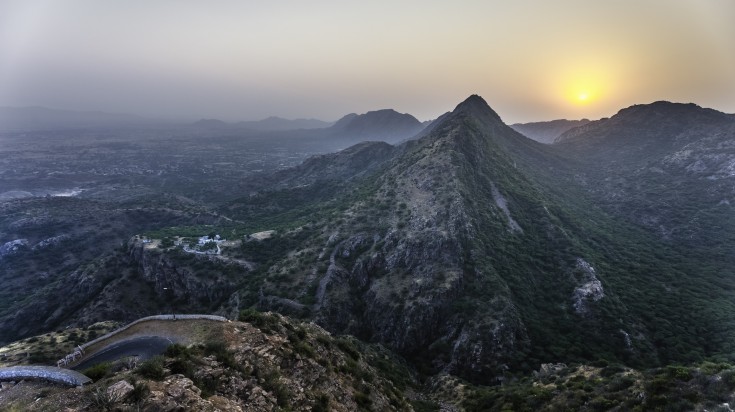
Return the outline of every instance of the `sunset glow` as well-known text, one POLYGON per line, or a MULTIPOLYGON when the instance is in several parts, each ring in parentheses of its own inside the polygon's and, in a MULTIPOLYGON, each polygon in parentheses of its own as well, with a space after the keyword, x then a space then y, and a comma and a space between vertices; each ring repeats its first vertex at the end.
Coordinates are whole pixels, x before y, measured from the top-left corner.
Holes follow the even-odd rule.
POLYGON ((398 3, 382 1, 355 3, 325 0, 268 2, 222 0, 216 8, 201 2, 103 2, 86 0, 52 1, 0 1, 0 106, 38 105, 72 109, 116 111, 153 115, 258 119, 272 115, 333 120, 346 113, 389 107, 427 120, 443 113, 451 104, 474 92, 487 97, 490 105, 510 121, 609 116, 622 107, 659 100, 687 101, 735 113, 735 55, 733 51, 735 2, 712 0, 669 0, 597 2, 566 0, 562 4, 524 0, 507 3, 466 1, 460 3, 410 0, 398 3))

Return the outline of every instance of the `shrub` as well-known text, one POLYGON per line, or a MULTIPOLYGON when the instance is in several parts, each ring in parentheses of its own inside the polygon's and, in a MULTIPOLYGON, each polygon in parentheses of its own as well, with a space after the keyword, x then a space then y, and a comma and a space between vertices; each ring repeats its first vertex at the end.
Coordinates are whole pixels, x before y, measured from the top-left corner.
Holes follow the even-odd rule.
POLYGON ((207 343, 204 348, 204 351, 207 356, 214 355, 219 362, 228 367, 236 369, 238 366, 235 358, 232 352, 229 351, 223 341, 213 341, 207 343))
POLYGON ((107 392, 106 388, 98 387, 90 393, 90 400, 95 410, 106 411, 111 410, 114 405, 115 401, 107 392))
POLYGON ((339 348, 353 359, 357 361, 360 357, 360 353, 352 342, 347 338, 341 337, 336 340, 336 343, 339 348))
POLYGON ((417 399, 410 402, 415 412, 436 412, 440 411, 439 405, 432 401, 422 400, 417 399))
POLYGON ((180 344, 173 344, 168 346, 165 352, 165 357, 176 358, 188 359, 191 357, 191 353, 189 349, 185 346, 180 344))
POLYGON ((358 391, 356 391, 354 395, 354 399, 358 406, 362 409, 370 409, 371 405, 372 405, 372 401, 368 395, 362 392, 358 391))
POLYGON ((312 407, 312 412, 328 412, 329 410, 329 399, 328 395, 324 394, 321 394, 316 398, 315 403, 312 407))
POLYGON ((278 405, 282 407, 287 407, 292 395, 290 391, 280 380, 280 375, 278 371, 274 370, 267 370, 261 373, 257 370, 253 371, 258 377, 263 379, 263 388, 268 391, 273 393, 277 400, 278 405))
POLYGON ((138 403, 145 399, 150 393, 150 390, 148 386, 145 382, 138 382, 134 380, 131 382, 133 386, 133 390, 128 394, 128 399, 135 403, 138 403))
POLYGON ((267 333, 274 329, 278 325, 278 320, 275 316, 262 313, 256 310, 252 309, 246 309, 241 311, 238 318, 241 321, 247 322, 267 333))
POLYGON ((194 365, 190 362, 184 359, 178 358, 168 365, 170 370, 172 374, 181 374, 187 377, 191 378, 194 374, 194 365))
POLYGON ((313 348, 309 343, 301 341, 299 341, 294 344, 293 348, 294 352, 298 353, 305 356, 312 358, 315 356, 315 352, 313 348))
POLYGON ((105 362, 98 364, 84 370, 82 373, 94 381, 104 378, 110 371, 112 365, 108 362, 105 362))
POLYGON ((138 373, 142 376, 151 379, 158 380, 162 380, 165 376, 165 372, 163 366, 163 358, 160 356, 156 356, 142 363, 138 368, 138 373))

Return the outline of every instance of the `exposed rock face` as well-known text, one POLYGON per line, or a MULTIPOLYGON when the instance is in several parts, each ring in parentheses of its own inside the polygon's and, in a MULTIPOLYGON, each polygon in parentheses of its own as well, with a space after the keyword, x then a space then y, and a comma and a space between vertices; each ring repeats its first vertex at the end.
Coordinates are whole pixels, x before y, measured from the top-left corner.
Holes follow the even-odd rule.
MULTIPOLYGON (((174 261, 170 257, 156 249, 148 249, 143 241, 139 239, 131 239, 128 248, 131 259, 137 264, 140 273, 145 280, 154 284, 155 293, 162 298, 178 302, 191 311, 198 307, 209 307, 221 304, 229 298, 233 290, 233 281, 224 275, 198 274, 190 268, 174 261)), ((199 260, 213 261, 208 255, 202 255, 188 254, 195 262, 199 260)), ((176 253, 184 254, 187 252, 177 251, 176 253)))
POLYGON ((134 388, 131 384, 124 380, 121 380, 114 384, 109 387, 106 392, 110 399, 117 401, 123 400, 128 394, 134 390, 134 388))
MULTIPOLYGON (((473 265, 482 254, 474 238, 483 230, 496 231, 486 225, 505 221, 502 235, 522 234, 523 230, 511 214, 512 203, 492 181, 485 182, 494 189, 488 192, 485 201, 493 211, 493 222, 489 223, 483 211, 467 201, 466 193, 472 190, 476 178, 467 163, 475 161, 478 149, 485 150, 485 130, 502 130, 512 139, 523 139, 501 123, 498 115, 478 96, 473 96, 462 104, 428 135, 399 147, 392 160, 377 170, 369 198, 355 203, 344 213, 349 221, 328 229, 329 235, 321 239, 319 259, 326 263, 324 271, 316 272, 313 314, 317 322, 331 330, 352 334, 372 342, 380 342, 408 356, 426 357, 427 348, 435 348, 433 364, 437 369, 492 381, 507 368, 507 359, 528 346, 528 337, 520 314, 503 286, 467 303, 466 314, 456 310, 457 300, 466 299, 471 283, 494 275, 473 265), (379 216, 372 217, 377 203, 388 205, 379 216), (364 217, 358 227, 350 218, 364 217), (479 122, 482 131, 476 130, 473 122, 479 122)), ((283 310, 285 305, 270 298, 261 301, 261 308, 283 310)), ((295 263, 287 258, 271 269, 276 272, 295 263)), ((268 285, 265 295, 277 295, 280 287, 268 285)))
POLYGON ((211 402, 201 397, 201 390, 193 384, 191 380, 179 374, 168 376, 161 385, 156 385, 155 389, 151 390, 150 398, 146 401, 143 411, 177 411, 182 410, 213 411, 217 410, 211 402))
POLYGON ((593 302, 597 302, 605 296, 602 284, 596 275, 595 270, 590 264, 583 259, 578 258, 576 270, 582 273, 582 284, 575 288, 572 299, 575 312, 580 315, 587 314, 590 310, 589 304, 593 302))
POLYGON ((492 186, 492 195, 494 200, 496 204, 503 212, 508 220, 509 230, 513 232, 518 232, 522 233, 524 231, 513 218, 508 208, 506 199, 500 192, 494 184, 492 186))
POLYGON ((37 243, 33 247, 33 249, 36 250, 58 245, 62 241, 69 239, 69 235, 61 234, 63 235, 54 236, 43 240, 37 243))
POLYGON ((7 242, 0 246, 0 260, 4 257, 12 254, 18 251, 23 247, 27 247, 28 243, 28 239, 17 239, 12 241, 7 242))

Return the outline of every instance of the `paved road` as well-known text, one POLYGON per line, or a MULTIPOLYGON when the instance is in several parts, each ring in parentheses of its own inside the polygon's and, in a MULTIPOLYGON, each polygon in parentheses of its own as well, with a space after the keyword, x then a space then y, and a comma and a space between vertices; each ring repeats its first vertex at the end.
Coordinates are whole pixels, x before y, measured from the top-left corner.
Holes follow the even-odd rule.
POLYGON ((138 356, 140 360, 145 360, 165 352, 167 347, 175 342, 169 339, 157 336, 144 336, 130 339, 113 344, 85 359, 80 363, 72 368, 75 370, 83 370, 100 363, 114 361, 125 357, 138 356))

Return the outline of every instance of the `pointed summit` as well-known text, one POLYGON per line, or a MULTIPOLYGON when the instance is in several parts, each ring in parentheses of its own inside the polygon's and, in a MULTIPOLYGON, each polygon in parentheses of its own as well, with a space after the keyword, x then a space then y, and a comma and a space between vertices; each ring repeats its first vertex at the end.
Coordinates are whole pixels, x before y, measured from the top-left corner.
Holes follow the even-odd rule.
POLYGON ((458 105, 456 107, 452 113, 458 114, 462 113, 481 118, 490 118, 502 122, 500 117, 487 103, 480 95, 473 94, 458 105))

